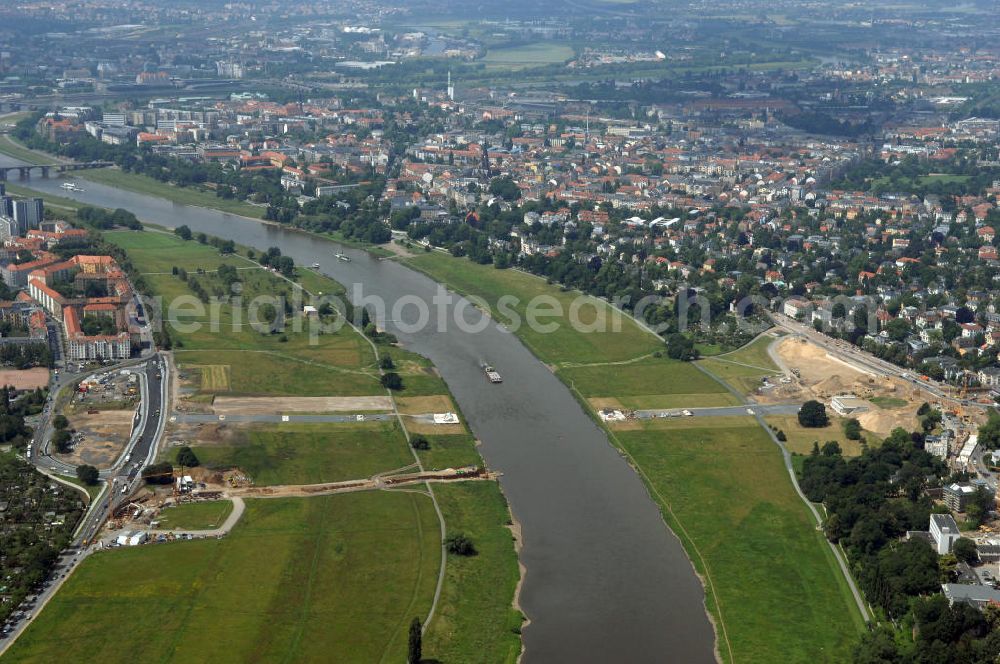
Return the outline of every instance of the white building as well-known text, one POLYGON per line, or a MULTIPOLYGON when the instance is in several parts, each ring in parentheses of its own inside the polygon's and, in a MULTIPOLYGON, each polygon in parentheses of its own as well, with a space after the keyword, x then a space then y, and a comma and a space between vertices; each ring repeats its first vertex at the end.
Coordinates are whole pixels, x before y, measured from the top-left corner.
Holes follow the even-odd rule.
POLYGON ((936 550, 939 555, 943 555, 950 552, 956 540, 961 536, 957 524, 952 516, 947 514, 930 514, 930 533, 936 545, 936 550))

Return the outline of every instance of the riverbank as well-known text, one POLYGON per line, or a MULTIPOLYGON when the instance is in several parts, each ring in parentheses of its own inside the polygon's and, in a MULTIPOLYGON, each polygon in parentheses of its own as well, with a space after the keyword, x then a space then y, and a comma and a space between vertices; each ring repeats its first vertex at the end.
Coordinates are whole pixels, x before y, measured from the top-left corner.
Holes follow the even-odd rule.
MULTIPOLYGON (((748 418, 657 420, 641 424, 603 425, 611 440, 634 465, 673 531, 679 536, 706 588, 706 605, 715 623, 719 655, 724 661, 751 662, 794 661, 842 661, 849 658, 850 649, 864 625, 831 554, 784 470, 780 452, 756 423, 748 418)), ((698 405, 727 389, 704 376, 688 363, 672 363, 647 353, 654 347, 663 348, 651 337, 641 340, 639 327, 623 323, 622 332, 588 336, 565 323, 544 339, 535 331, 522 327, 516 334, 567 384, 595 417, 598 406, 631 400, 656 409, 671 399, 698 405), (571 367, 570 358, 591 366, 571 367)), ((562 303, 567 294, 525 275, 478 265, 435 253, 411 259, 405 262, 459 292, 495 303, 499 294, 512 294, 524 301, 544 292, 562 303)))
MULTIPOLYGON (((319 651, 342 660, 372 661, 401 659, 410 618, 427 615, 425 654, 446 661, 513 661, 520 650, 520 613, 511 607, 520 577, 506 502, 496 481, 480 481, 473 487, 411 487, 390 500, 377 491, 352 497, 281 499, 291 517, 257 530, 269 508, 250 500, 248 514, 225 541, 191 560, 189 542, 102 553, 87 561, 15 649, 22 657, 49 657, 49 635, 59 628, 104 661, 118 661, 117 649, 158 640, 153 630, 171 622, 171 612, 132 607, 133 624, 128 636, 112 644, 90 637, 111 630, 126 597, 110 579, 135 575, 132 567, 153 560, 161 573, 144 582, 158 584, 173 578, 173 590, 162 597, 165 607, 186 605, 198 623, 183 621, 170 629, 205 652, 216 652, 211 629, 224 621, 227 629, 259 634, 268 631, 245 617, 232 621, 221 608, 241 586, 249 604, 284 595, 282 611, 258 607, 277 635, 257 643, 259 651, 310 659, 319 651), (442 544, 446 532, 465 532, 478 552, 469 558, 447 554, 442 544), (275 570, 291 564, 301 570, 292 582, 296 590, 274 589, 275 570), (101 594, 103 608, 83 610, 79 598, 101 594), (318 631, 312 627, 320 615, 336 624, 318 631), (87 612, 87 631, 72 616, 87 612), (312 502, 330 500, 329 506, 314 511, 312 502), (207 589, 187 598, 195 585, 207 589), (214 567, 219 560, 228 561, 224 570, 214 567), (327 569, 318 574, 316 560, 327 569), (267 555, 256 553, 262 542, 267 555), (335 524, 326 515, 338 513, 335 524), (289 642, 284 633, 298 634, 289 642)), ((378 353, 351 325, 321 336, 316 346, 302 343, 308 334, 287 332, 287 340, 229 324, 235 319, 228 305, 221 306, 219 330, 174 332, 181 393, 203 407, 221 394, 280 395, 293 386, 296 394, 326 395, 336 391, 385 393, 377 381, 378 353), (354 385, 344 379, 350 375, 367 383, 354 385)), ((186 439, 204 464, 219 470, 236 467, 258 484, 323 481, 343 475, 370 476, 410 467, 417 457, 400 422, 328 425, 217 425, 184 428, 173 422, 167 437, 186 439)), ((211 289, 219 265, 237 269, 245 294, 282 292, 284 281, 240 255, 220 255, 213 247, 160 232, 112 231, 103 235, 125 250, 154 293, 167 299, 192 294, 194 280, 211 289)), ((391 355, 410 392, 450 395, 427 361, 399 348, 380 347, 391 355)), ((482 464, 471 437, 462 425, 447 461, 461 448, 482 464)), ((308 269, 309 287, 329 292, 343 291, 341 284, 308 269)))

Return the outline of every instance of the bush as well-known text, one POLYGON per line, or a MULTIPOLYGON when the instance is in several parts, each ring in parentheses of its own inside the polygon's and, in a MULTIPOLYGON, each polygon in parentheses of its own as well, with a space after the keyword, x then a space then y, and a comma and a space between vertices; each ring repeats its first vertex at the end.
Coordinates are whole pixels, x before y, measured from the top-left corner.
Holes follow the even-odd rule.
POLYGON ((401 377, 398 373, 392 372, 388 372, 381 376, 380 381, 383 387, 395 391, 403 390, 403 382, 401 377))
POLYGON ((814 400, 809 400, 804 403, 798 413, 798 420, 801 426, 809 428, 820 428, 829 425, 829 419, 824 405, 818 401, 814 400))
POLYGON ((461 532, 457 532, 447 537, 445 543, 446 551, 451 554, 465 557, 477 555, 477 551, 472 541, 461 532))
POLYGON ((392 357, 388 355, 385 355, 380 358, 379 365, 381 369, 386 370, 390 370, 396 368, 392 357))
POLYGON ((859 421, 855 418, 850 418, 845 421, 843 426, 844 428, 845 437, 849 440, 860 440, 862 436, 862 428, 859 421))
POLYGON ((787 441, 787 437, 784 431, 779 429, 776 433, 776 437, 778 441, 782 442, 786 442, 787 441))
POLYGON ((55 429, 59 430, 63 429, 67 429, 69 425, 68 419, 64 415, 60 414, 53 418, 52 424, 55 429))
POLYGON ((421 450, 430 450, 430 444, 428 440, 425 436, 417 434, 419 435, 414 435, 411 439, 411 445, 414 449, 421 450))

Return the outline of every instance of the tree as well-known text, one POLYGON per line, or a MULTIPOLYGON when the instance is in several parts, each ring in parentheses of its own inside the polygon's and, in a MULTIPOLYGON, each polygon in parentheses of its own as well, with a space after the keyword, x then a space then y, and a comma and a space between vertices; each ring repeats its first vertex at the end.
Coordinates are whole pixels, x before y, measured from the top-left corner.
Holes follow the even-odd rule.
POLYGON ((428 439, 424 435, 416 434, 411 439, 411 445, 414 449, 421 450, 426 450, 430 449, 430 444, 428 439))
POLYGON ((200 462, 196 455, 190 446, 182 446, 177 453, 177 462, 180 466, 187 467, 196 467, 200 465, 200 462))
POLYGON ((989 490, 982 486, 978 486, 975 491, 966 509, 966 515, 972 527, 978 528, 986 519, 995 504, 993 495, 989 490))
POLYGON ((848 418, 843 424, 845 436, 848 440, 860 440, 862 435, 862 428, 858 419, 854 418, 848 418))
POLYGON ((83 464, 76 467, 76 472, 78 479, 88 486, 96 485, 99 479, 99 472, 97 468, 91 465, 83 464))
POLYGON ((818 401, 814 400, 809 400, 804 403, 798 413, 798 421, 803 427, 814 428, 820 428, 829 425, 829 419, 824 405, 818 401))
POLYGON ((967 563, 971 565, 978 561, 978 555, 976 543, 972 539, 961 537, 954 542, 952 552, 958 561, 967 563))
POLYGON ((396 367, 393 360, 390 355, 385 355, 380 358, 379 365, 381 369, 386 370, 390 370, 396 367))
POLYGON ((52 441, 59 453, 67 453, 70 449, 71 435, 67 429, 58 429, 52 437, 52 441))
POLYGON ((395 391, 403 390, 403 382, 401 377, 398 373, 392 372, 387 372, 381 376, 380 381, 383 387, 395 391))
POLYGON ((67 429, 69 425, 68 419, 63 415, 61 414, 54 417, 52 423, 54 428, 58 430, 67 429))
POLYGON ((451 554, 465 557, 477 555, 477 551, 472 541, 462 532, 456 532, 447 537, 445 544, 446 551, 451 554))
POLYGON ((673 333, 667 339, 667 354, 670 358, 683 361, 690 361, 698 359, 699 354, 692 340, 680 333, 673 333))
POLYGON ((192 239, 192 232, 190 228, 186 225, 181 225, 174 230, 174 232, 177 236, 183 240, 187 241, 192 239))
POLYGON ((422 629, 420 619, 415 617, 411 622, 409 630, 408 651, 407 664, 419 664, 422 660, 422 629))

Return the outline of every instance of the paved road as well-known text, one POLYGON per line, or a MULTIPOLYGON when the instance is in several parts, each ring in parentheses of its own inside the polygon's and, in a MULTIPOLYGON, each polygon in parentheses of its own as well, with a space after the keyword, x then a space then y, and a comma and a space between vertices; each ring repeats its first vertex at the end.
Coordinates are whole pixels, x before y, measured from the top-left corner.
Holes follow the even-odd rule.
MULTIPOLYGON (((769 405, 751 404, 738 406, 720 407, 691 408, 686 410, 694 417, 717 417, 740 416, 752 416, 758 414, 762 416, 775 415, 790 415, 797 414, 801 407, 801 403, 792 403, 790 404, 773 404, 769 405)), ((642 410, 636 411, 636 416, 641 419, 651 419, 659 417, 672 417, 683 416, 684 409, 673 409, 667 410, 660 409, 656 410, 642 410)))
POLYGON ((296 415, 265 414, 243 415, 232 414, 220 415, 208 413, 173 413, 170 417, 171 422, 187 423, 191 424, 227 422, 242 423, 344 423, 360 421, 387 421, 395 419, 395 415, 391 413, 372 413, 356 414, 296 415))

